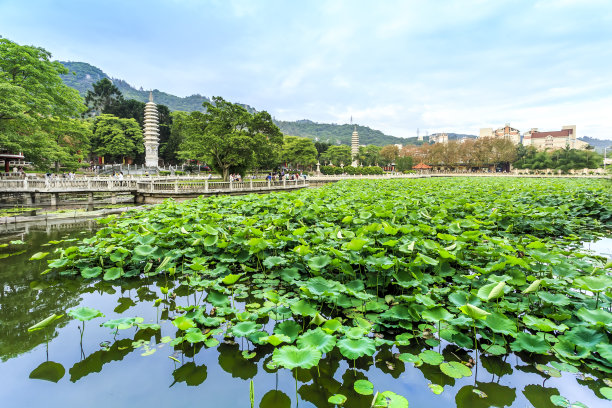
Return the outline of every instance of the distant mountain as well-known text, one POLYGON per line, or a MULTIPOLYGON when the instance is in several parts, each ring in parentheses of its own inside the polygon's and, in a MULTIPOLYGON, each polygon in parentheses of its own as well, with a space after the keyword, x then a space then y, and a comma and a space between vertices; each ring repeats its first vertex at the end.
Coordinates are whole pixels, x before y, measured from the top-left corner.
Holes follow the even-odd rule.
MULTIPOLYGON (((467 134, 447 133, 446 133, 449 141, 454 140, 460 140, 464 138, 471 139, 475 139, 478 137, 475 135, 467 134)), ((431 136, 437 135, 437 132, 436 134, 432 134, 431 136)), ((427 139, 427 135, 423 138, 427 139)))
POLYGON ((579 137, 578 139, 588 143, 593 146, 598 153, 604 153, 604 148, 607 147, 608 149, 608 156, 612 158, 612 140, 590 138, 588 135, 583 137, 579 137))
MULTIPOLYGON (((340 125, 336 124, 317 123, 306 119, 294 121, 285 121, 275 120, 276 124, 283 133, 287 135, 305 137, 323 142, 328 142, 334 144, 341 144, 350 145, 352 134, 356 125, 344 124, 340 125)), ((370 144, 382 146, 392 144, 417 144, 417 137, 403 138, 387 135, 378 130, 372 129, 370 127, 357 125, 356 128, 359 134, 359 140, 360 144, 366 145, 370 144)))
MULTIPOLYGON (((106 78, 110 79, 119 89, 126 99, 134 99, 143 102, 148 102, 149 91, 135 88, 123 80, 112 78, 100 69, 87 63, 81 62, 71 62, 59 61, 72 72, 62 76, 64 83, 69 86, 78 90, 80 94, 84 97, 88 91, 93 89, 92 85, 101 79, 106 78)), ((170 110, 177 111, 204 111, 202 104, 205 101, 211 101, 207 97, 197 94, 183 98, 160 91, 156 89, 152 91, 156 103, 168 106, 170 110)))

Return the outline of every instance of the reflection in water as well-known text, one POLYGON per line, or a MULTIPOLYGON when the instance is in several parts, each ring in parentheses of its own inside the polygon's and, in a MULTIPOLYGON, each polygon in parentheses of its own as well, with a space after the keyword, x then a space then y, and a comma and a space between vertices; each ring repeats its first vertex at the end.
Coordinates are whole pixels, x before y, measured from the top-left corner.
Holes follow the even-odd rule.
POLYGON ((51 361, 46 361, 42 363, 30 373, 29 378, 33 379, 37 379, 49 381, 57 383, 65 374, 65 368, 61 364, 51 361))
MULTIPOLYGON (((227 405, 228 401, 248 401, 248 383, 252 379, 255 385, 256 405, 262 408, 287 408, 295 404, 295 374, 300 407, 329 407, 327 400, 333 394, 344 394, 347 398, 346 407, 369 408, 373 397, 357 394, 353 387, 356 380, 366 379, 374 383, 375 391, 391 390, 408 398, 410 406, 505 407, 553 408, 550 396, 565 393, 563 386, 569 384, 579 390, 582 395, 573 396, 593 408, 603 401, 598 389, 605 385, 601 380, 575 378, 570 375, 552 379, 535 368, 535 363, 548 364, 552 357, 523 354, 507 356, 481 355, 471 377, 455 379, 444 374, 438 366, 426 364, 416 367, 397 358, 399 353, 419 354, 423 350, 432 348, 416 337, 408 346, 381 346, 373 357, 362 357, 349 362, 335 349, 324 355, 318 366, 308 370, 299 369, 292 371, 267 367, 273 350, 272 346, 255 346, 244 339, 228 340, 213 348, 185 343, 171 347, 166 339, 183 335, 171 323, 172 317, 180 315, 176 308, 202 302, 192 289, 161 277, 112 283, 103 281, 92 283, 79 279, 52 278, 41 274, 46 262, 27 262, 32 253, 40 251, 52 252, 55 247, 40 247, 45 241, 66 239, 65 230, 49 234, 31 233, 25 238, 24 253, 0 260, 0 276, 4 285, 0 288, 2 334, 0 338, 0 380, 5 382, 10 374, 4 365, 13 362, 29 367, 21 380, 24 387, 32 391, 28 405, 62 406, 61 397, 36 396, 42 381, 27 381, 27 377, 57 383, 46 385, 56 387, 59 395, 83 388, 92 407, 106 406, 108 402, 101 390, 113 388, 119 406, 180 404, 187 406, 247 406, 240 403, 227 405), (76 323, 65 317, 43 330, 28 334, 27 328, 54 313, 61 314, 78 305, 100 308, 107 317, 88 324, 87 350, 93 352, 81 359, 79 355, 76 323), (162 330, 119 330, 118 334, 98 326, 116 315, 144 317, 146 323, 159 323, 162 330), (126 395, 134 393, 132 378, 141 378, 150 388, 137 393, 138 399, 129 401, 126 395), (443 395, 434 395, 427 386, 430 382, 444 387, 443 395), (143 356, 142 342, 157 350, 155 354, 143 356), (48 346, 54 361, 46 361, 44 343, 55 338, 48 346), (254 350, 255 356, 249 360, 244 357, 242 350, 254 350), (161 294, 160 286, 170 288, 168 294, 161 294), (153 303, 161 298, 159 308, 153 303), (168 359, 169 354, 181 363, 168 359), (37 352, 27 353, 41 345, 37 352), (64 369, 70 366, 68 378, 64 369)), ((433 349, 440 352, 447 361, 469 361, 470 355, 463 349, 445 343, 433 349)), ((15 247, 0 248, 1 253, 15 252, 15 247)), ((0 389, 0 397, 9 398, 0 389)), ((80 235, 78 230, 67 236, 80 235)))

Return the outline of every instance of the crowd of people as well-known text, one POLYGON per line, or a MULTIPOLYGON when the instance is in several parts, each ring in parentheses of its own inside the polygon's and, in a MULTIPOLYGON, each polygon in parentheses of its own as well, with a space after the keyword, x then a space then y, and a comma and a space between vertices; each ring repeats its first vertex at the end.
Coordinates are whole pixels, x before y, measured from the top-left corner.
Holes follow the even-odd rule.
POLYGON ((266 178, 266 180, 274 181, 289 180, 293 181, 298 180, 306 180, 307 177, 306 174, 295 172, 297 173, 288 173, 290 172, 285 173, 284 171, 279 171, 281 172, 273 172, 268 174, 266 178))

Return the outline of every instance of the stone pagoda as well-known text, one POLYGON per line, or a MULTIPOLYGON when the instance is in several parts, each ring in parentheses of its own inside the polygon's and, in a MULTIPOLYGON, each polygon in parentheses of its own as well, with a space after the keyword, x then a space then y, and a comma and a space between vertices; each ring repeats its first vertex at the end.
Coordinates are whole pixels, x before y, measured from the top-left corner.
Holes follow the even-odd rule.
POLYGON ((156 105, 153 101, 153 97, 152 92, 150 92, 149 99, 145 106, 144 117, 144 133, 145 155, 145 163, 146 167, 154 168, 158 168, 158 153, 159 137, 158 114, 156 105))
POLYGON ((358 154, 359 156, 359 136, 355 125, 354 130, 353 134, 352 132, 351 145, 352 166, 354 167, 358 167, 359 165, 358 154))

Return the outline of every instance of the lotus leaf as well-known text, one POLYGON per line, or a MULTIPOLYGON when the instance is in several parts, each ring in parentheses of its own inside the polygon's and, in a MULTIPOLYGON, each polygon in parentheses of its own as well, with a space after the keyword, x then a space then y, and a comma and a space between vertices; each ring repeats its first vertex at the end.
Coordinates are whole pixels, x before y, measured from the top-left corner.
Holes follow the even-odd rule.
POLYGON ((310 330, 301 335, 298 339, 297 342, 298 347, 303 348, 309 347, 317 349, 323 353, 327 353, 333 349, 336 343, 336 337, 325 333, 321 328, 315 328, 317 329, 310 330))
POLYGON ((184 316, 179 316, 172 321, 173 325, 179 329, 184 331, 188 329, 196 326, 196 325, 193 320, 184 316))
POLYGON ((485 325, 495 332, 515 337, 517 333, 516 323, 504 315, 496 312, 492 312, 486 319, 484 322, 485 325))
POLYGON ((436 366, 436 365, 440 365, 444 360, 443 356, 439 353, 433 350, 426 350, 422 352, 417 356, 424 362, 424 363, 436 366))
POLYGON ((529 333, 520 332, 518 333, 515 341, 511 345, 511 349, 514 351, 521 351, 523 350, 534 353, 543 354, 547 352, 550 348, 546 340, 542 336, 529 334, 529 333))
POLYGON ((146 257, 152 254, 157 248, 149 245, 139 245, 134 248, 133 252, 137 255, 141 257, 146 257))
POLYGON ((268 268, 272 268, 276 266, 283 265, 287 264, 287 259, 279 256, 270 256, 272 257, 268 257, 263 261, 263 265, 268 268))
POLYGON ((581 289, 588 290, 594 292, 600 292, 606 290, 612 286, 612 278, 605 276, 583 276, 585 277, 580 277, 574 280, 574 285, 581 289))
POLYGON ((603 387, 599 389, 599 391, 606 399, 611 400, 612 400, 612 388, 610 387, 603 387))
POLYGON ((284 342, 285 343, 291 343, 292 341, 290 337, 283 334, 273 334, 268 336, 262 337, 259 339, 261 342, 265 342, 270 344, 276 347, 277 346, 284 342))
POLYGON ((545 318, 537 318, 531 315, 523 315, 523 321, 526 326, 542 331, 546 332, 557 331, 562 332, 568 329, 567 325, 562 324, 558 325, 554 323, 550 320, 545 318))
POLYGON ((297 338, 299 334, 302 330, 299 324, 292 320, 287 320, 276 325, 274 329, 274 334, 282 334, 290 338, 290 342, 293 343, 297 338))
POLYGON ((437 384, 431 384, 431 383, 427 385, 433 393, 437 395, 441 394, 444 390, 445 389, 441 386, 437 384))
POLYGON ((358 238, 353 238, 350 242, 346 244, 346 249, 352 251, 360 251, 368 242, 368 240, 364 238, 356 237, 358 238))
POLYGON ((553 395, 551 396, 550 397, 550 401, 551 401, 553 405, 561 407, 570 407, 570 401, 566 398, 562 396, 558 395, 553 395))
POLYGON ((541 279, 537 279, 533 281, 522 293, 525 294, 531 293, 537 291, 542 281, 541 279))
POLYGON ((94 278, 99 276, 102 272, 102 268, 97 266, 98 267, 90 267, 82 269, 81 272, 82 277, 87 278, 94 278))
POLYGON ((408 408, 409 404, 405 397, 399 395, 391 391, 385 391, 376 395, 373 405, 371 406, 381 408, 379 407, 394 408, 408 408))
POLYGON ((338 347, 342 355, 348 359, 353 360, 365 355, 372 356, 376 350, 375 342, 370 338, 366 337, 361 337, 363 338, 357 339, 343 338, 337 342, 338 347))
POLYGON ((261 329, 261 325, 251 321, 245 321, 236 324, 231 330, 234 336, 239 337, 244 337, 249 335, 261 329))
POLYGON ((207 336, 204 335, 200 329, 196 328, 192 328, 187 330, 187 333, 183 336, 184 340, 185 340, 192 344, 202 342, 206 340, 207 336))
POLYGON ((318 256, 311 258, 308 262, 308 266, 312 269, 318 270, 321 269, 325 267, 330 263, 332 259, 327 255, 321 255, 323 256, 318 256))
POLYGON ((464 377, 468 377, 472 375, 472 371, 466 366, 458 362, 454 362, 440 364, 440 370, 445 374, 451 377, 458 379, 464 377))
POLYGON ((86 307, 79 307, 68 311, 68 315, 79 321, 87 321, 99 317, 104 317, 104 314, 100 311, 92 308, 86 307))
POLYGON ((309 369, 318 364, 321 357, 321 352, 311 348, 298 348, 294 346, 284 346, 273 351, 272 361, 278 365, 291 370, 292 369, 297 367, 305 369, 309 369))
POLYGON ((587 348, 577 345, 566 339, 562 335, 554 345, 553 349, 556 354, 564 359, 577 360, 585 358, 589 356, 590 352, 587 348))
POLYGON ((486 319, 489 314, 490 316, 490 313, 473 305, 469 303, 465 305, 460 307, 459 309, 468 316, 473 319, 476 320, 486 319))
POLYGON ((358 393, 362 395, 372 395, 373 393, 373 389, 374 389, 373 385, 370 381, 366 380, 356 380, 354 384, 354 390, 358 393))
POLYGON ((571 303, 567 296, 560 294, 543 291, 539 291, 538 296, 542 301, 548 303, 558 306, 565 306, 571 303))
POLYGON ((328 398, 328 402, 332 404, 341 406, 342 405, 346 402, 347 398, 347 397, 341 394, 334 394, 328 398))
POLYGON ((128 329, 139 323, 143 323, 144 319, 139 317, 133 318, 121 318, 110 320, 102 324, 101 326, 106 327, 111 329, 122 330, 128 329))
POLYGON ((590 351, 595 351, 595 347, 599 344, 603 344, 607 343, 607 337, 605 334, 593 329, 578 326, 573 328, 558 339, 565 340, 572 344, 582 347, 590 351))
POLYGON ((222 283, 228 286, 235 284, 240 278, 243 275, 241 274, 229 274, 222 279, 222 283))
POLYGON ((612 323, 612 313, 601 309, 591 310, 584 308, 578 309, 577 315, 580 319, 586 322, 590 325, 600 326, 604 326, 608 325, 612 323))
POLYGON ((31 332, 43 329, 45 327, 46 327, 56 320, 60 319, 64 315, 60 315, 52 314, 52 315, 39 322, 32 326, 28 328, 28 332, 31 332))
POLYGON ((49 253, 50 252, 37 252, 31 256, 29 260, 40 260, 46 257, 49 253))
POLYGON ((334 318, 336 319, 331 319, 326 321, 321 327, 326 333, 331 334, 335 333, 341 326, 342 328, 342 324, 338 319, 334 318))
POLYGON ((447 321, 455 317, 444 308, 439 306, 430 309, 424 310, 421 315, 423 319, 434 322, 443 321, 447 321))
POLYGON ((317 309, 310 303, 307 300, 301 299, 299 301, 291 305, 291 311, 295 314, 303 316, 315 316, 317 313, 317 309))
POLYGON ((123 269, 118 267, 112 267, 108 269, 107 269, 104 274, 103 279, 107 281, 114 280, 115 280, 122 276, 123 272, 123 269))

